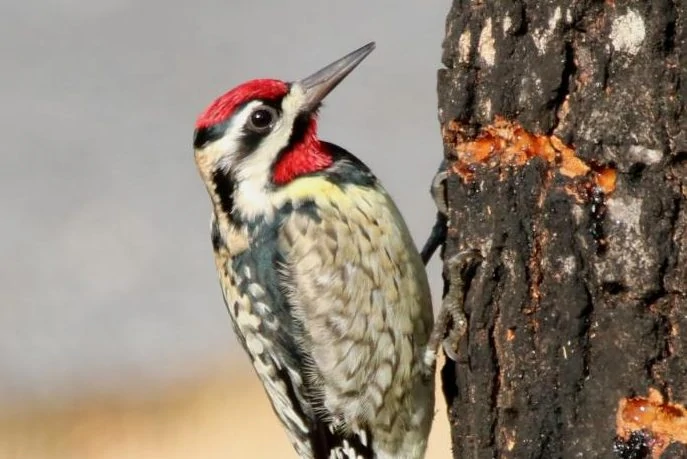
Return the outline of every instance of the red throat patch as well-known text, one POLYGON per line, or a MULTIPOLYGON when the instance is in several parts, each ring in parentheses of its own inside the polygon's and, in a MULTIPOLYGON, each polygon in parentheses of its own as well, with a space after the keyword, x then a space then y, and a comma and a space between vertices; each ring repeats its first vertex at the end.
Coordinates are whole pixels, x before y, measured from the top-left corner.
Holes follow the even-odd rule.
POLYGON ((290 150, 282 154, 278 161, 274 167, 272 180, 277 185, 284 185, 300 176, 323 170, 332 165, 333 161, 332 156, 326 151, 324 151, 320 142, 317 137, 317 120, 313 117, 301 142, 297 144, 290 150))
POLYGON ((263 99, 267 100, 282 97, 288 93, 288 85, 283 81, 271 79, 255 79, 247 82, 229 91, 215 100, 212 104, 209 105, 197 119, 195 127, 197 129, 208 127, 227 120, 234 113, 235 109, 248 101, 255 99, 263 99))

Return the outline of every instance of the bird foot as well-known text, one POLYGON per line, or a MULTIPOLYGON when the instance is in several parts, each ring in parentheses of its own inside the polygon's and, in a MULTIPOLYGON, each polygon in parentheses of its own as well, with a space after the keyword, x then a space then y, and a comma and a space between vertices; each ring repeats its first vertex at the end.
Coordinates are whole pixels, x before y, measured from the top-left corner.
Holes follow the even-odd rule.
POLYGON ((446 260, 444 268, 445 279, 449 286, 448 290, 442 301, 441 308, 430 337, 428 349, 437 353, 440 343, 447 357, 454 361, 458 361, 458 345, 467 328, 467 322, 464 311, 465 283, 465 277, 481 262, 483 258, 479 251, 474 249, 469 249, 458 253, 446 260))

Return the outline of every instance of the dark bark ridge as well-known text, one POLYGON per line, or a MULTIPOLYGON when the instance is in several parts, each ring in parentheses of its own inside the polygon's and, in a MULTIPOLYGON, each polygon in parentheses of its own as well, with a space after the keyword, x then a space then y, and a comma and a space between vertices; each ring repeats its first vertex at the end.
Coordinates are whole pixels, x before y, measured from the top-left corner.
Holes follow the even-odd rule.
POLYGON ((444 389, 448 398, 455 457, 642 457, 663 452, 663 457, 687 457, 687 447, 676 438, 659 436, 650 424, 637 431, 619 432, 619 403, 629 398, 647 396, 653 388, 677 406, 687 404, 687 169, 687 48, 685 28, 687 4, 672 1, 576 2, 549 0, 474 2, 455 0, 448 16, 443 63, 438 75, 439 117, 444 134, 445 155, 455 173, 448 179, 449 229, 445 258, 467 248, 478 248, 485 257, 466 291, 465 308, 469 328, 459 349, 460 362, 444 367, 444 389), (505 161, 497 148, 479 162, 467 147, 499 123, 498 116, 520 127, 526 134, 561 141, 590 171, 575 177, 562 171, 560 153, 552 160, 533 154, 525 162, 505 161), (602 169, 612 169, 616 175, 613 189, 601 187, 596 178, 602 169), (661 438, 667 450, 654 448, 661 438))

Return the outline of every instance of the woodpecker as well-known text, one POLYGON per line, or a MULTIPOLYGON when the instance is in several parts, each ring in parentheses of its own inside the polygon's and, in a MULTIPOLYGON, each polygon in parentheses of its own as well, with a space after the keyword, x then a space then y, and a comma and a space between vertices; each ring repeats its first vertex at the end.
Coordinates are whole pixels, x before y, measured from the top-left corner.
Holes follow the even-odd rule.
POLYGON ((291 83, 272 79, 251 80, 218 97, 197 119, 194 135, 195 161, 212 203, 211 240, 222 293, 236 333, 297 453, 304 458, 389 458, 412 459, 423 458, 433 417, 435 353, 429 341, 433 325, 431 298, 423 261, 393 200, 365 164, 343 148, 317 138, 317 115, 322 101, 376 46, 371 42, 305 78, 291 83))

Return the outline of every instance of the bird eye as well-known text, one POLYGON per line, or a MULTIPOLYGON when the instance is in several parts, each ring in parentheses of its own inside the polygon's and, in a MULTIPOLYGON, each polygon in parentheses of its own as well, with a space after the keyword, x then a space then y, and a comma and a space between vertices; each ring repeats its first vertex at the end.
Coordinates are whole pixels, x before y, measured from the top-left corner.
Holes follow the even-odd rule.
POLYGON ((265 133, 271 130, 278 115, 277 111, 272 107, 266 105, 260 107, 253 111, 248 121, 247 126, 252 131, 259 133, 265 133))

